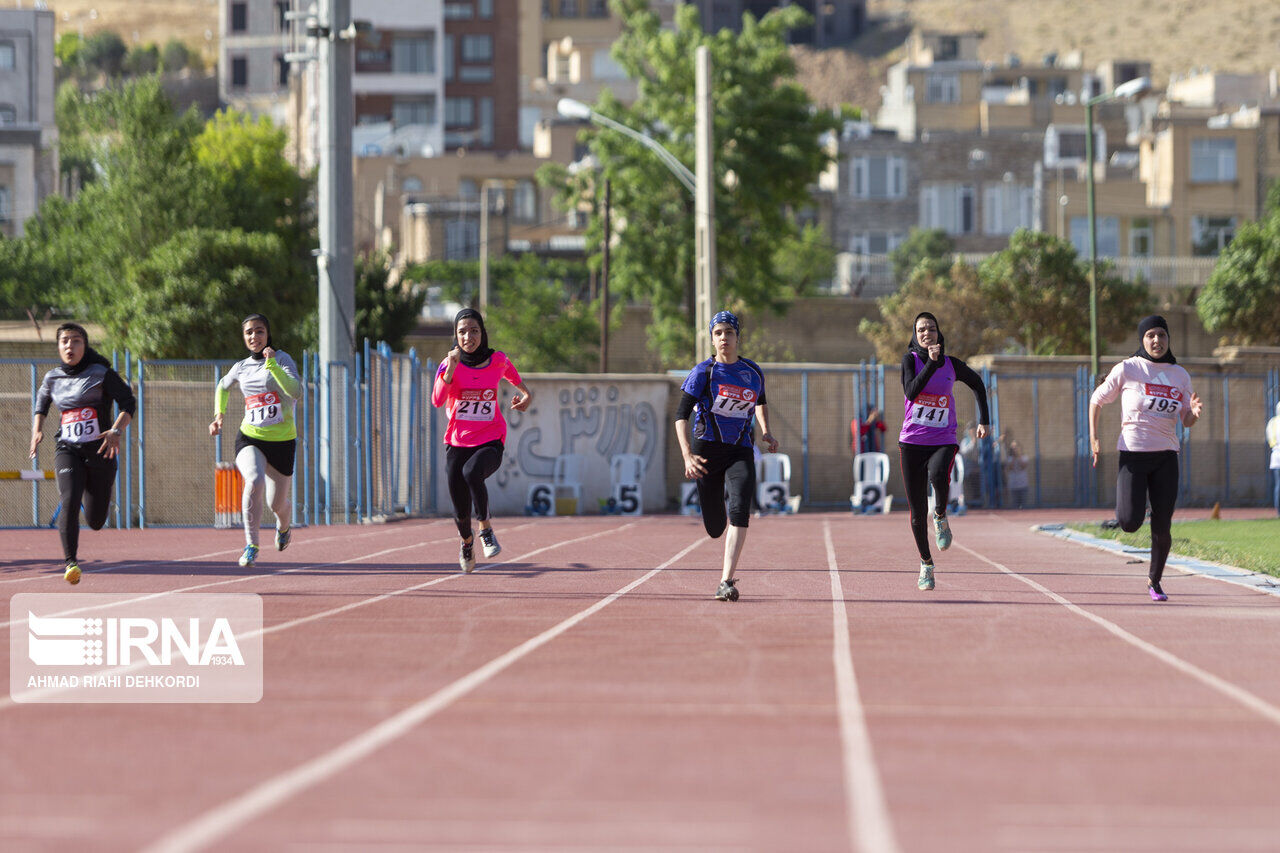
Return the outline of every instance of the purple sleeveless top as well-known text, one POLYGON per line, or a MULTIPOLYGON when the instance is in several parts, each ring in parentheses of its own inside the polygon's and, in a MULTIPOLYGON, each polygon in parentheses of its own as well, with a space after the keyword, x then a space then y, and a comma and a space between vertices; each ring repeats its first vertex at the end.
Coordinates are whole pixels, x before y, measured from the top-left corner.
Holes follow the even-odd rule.
MULTIPOLYGON (((958 424, 955 398, 953 393, 956 376, 955 369, 949 357, 944 357, 943 362, 914 401, 904 399, 904 420, 898 441, 904 443, 929 446, 955 444, 958 424)), ((913 352, 916 364, 917 375, 925 369, 925 364, 918 354, 913 352)))

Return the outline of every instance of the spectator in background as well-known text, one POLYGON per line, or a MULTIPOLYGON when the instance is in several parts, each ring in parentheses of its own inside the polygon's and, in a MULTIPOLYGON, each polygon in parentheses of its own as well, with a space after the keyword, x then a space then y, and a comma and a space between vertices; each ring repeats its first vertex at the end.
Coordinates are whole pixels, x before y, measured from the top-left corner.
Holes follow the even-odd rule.
POLYGON ((852 445, 852 451, 855 456, 860 453, 883 452, 884 436, 886 428, 882 418, 881 410, 877 407, 872 406, 867 409, 865 419, 860 422, 855 418, 851 423, 852 445))
POLYGON ((962 488, 966 505, 972 507, 979 507, 983 505, 980 443, 976 434, 976 425, 970 421, 966 426, 959 444, 959 454, 963 460, 963 471, 962 488))
POLYGON ((1280 515, 1280 403, 1276 403, 1275 416, 1269 420, 1266 426, 1266 439, 1271 451, 1269 464, 1273 481, 1273 500, 1278 517, 1280 515))
POLYGON ((1005 481, 1010 494, 1012 508, 1021 509, 1025 508, 1026 499, 1029 486, 1029 462, 1023 455, 1018 441, 1014 440, 1009 443, 1004 462, 1005 481))

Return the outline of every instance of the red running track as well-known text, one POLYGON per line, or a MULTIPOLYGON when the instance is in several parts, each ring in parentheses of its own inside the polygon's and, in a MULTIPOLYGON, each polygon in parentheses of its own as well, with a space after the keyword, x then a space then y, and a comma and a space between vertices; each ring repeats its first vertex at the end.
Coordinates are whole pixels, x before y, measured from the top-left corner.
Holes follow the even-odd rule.
MULTIPOLYGON (((938 590, 919 593, 906 518, 811 514, 753 521, 740 572, 741 602, 713 601, 722 551, 694 519, 498 519, 503 555, 471 577, 456 572, 456 534, 447 520, 297 530, 288 552, 267 551, 252 572, 237 568, 238 534, 203 530, 85 532, 82 592, 255 592, 265 601, 265 697, 255 705, 18 705, 0 698, 0 847, 9 850, 154 849, 458 850, 1259 851, 1276 849, 1280 826, 1273 785, 1280 762, 1280 597, 1169 570, 1166 605, 1145 597, 1145 566, 1030 531, 1032 523, 1085 516, 1075 511, 970 514, 952 521, 957 544, 938 561, 938 590)), ((52 531, 4 531, 0 587, 5 593, 64 590, 52 531)))

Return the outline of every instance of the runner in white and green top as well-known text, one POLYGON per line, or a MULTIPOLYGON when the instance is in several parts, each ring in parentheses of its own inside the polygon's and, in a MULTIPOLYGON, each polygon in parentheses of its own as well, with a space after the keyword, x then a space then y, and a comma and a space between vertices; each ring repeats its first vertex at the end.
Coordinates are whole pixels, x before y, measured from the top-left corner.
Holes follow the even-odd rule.
POLYGON ((281 552, 289 545, 291 516, 290 492, 296 445, 295 408, 301 385, 296 365, 289 355, 273 349, 267 317, 253 313, 242 322, 243 338, 251 356, 235 364, 217 383, 215 395, 215 417, 209 428, 212 437, 220 434, 231 386, 238 383, 245 398, 245 413, 235 444, 235 462, 244 480, 242 507, 246 545, 238 564, 246 568, 254 563, 259 550, 258 541, 263 509, 263 495, 276 516, 276 546, 281 552))

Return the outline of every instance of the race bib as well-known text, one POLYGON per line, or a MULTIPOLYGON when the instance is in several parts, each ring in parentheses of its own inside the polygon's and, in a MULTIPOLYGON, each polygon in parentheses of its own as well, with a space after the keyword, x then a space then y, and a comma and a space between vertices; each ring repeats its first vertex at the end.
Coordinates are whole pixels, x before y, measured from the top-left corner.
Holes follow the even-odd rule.
POLYGON ((60 436, 62 440, 71 443, 84 443, 101 438, 96 410, 90 406, 85 408, 69 410, 61 413, 61 421, 60 436))
POLYGON ((732 385, 722 384, 718 387, 717 394, 712 403, 713 412, 718 416, 745 419, 750 417, 753 411, 757 397, 756 392, 751 389, 732 385))
POLYGON ((497 410, 497 393, 495 389, 464 389, 459 392, 459 402, 454 413, 455 419, 477 422, 488 422, 493 420, 497 410))
POLYGON ((1143 397, 1140 404, 1143 412, 1157 417, 1168 418, 1174 418, 1181 409, 1183 402, 1183 395, 1180 390, 1172 386, 1149 383, 1143 383, 1143 397))
POLYGON ((261 394, 246 396, 245 420, 247 424, 257 427, 264 427, 279 424, 284 420, 284 411, 277 393, 269 391, 261 394))
POLYGON ((924 426, 941 428, 951 426, 950 420, 949 397, 945 395, 937 395, 920 393, 913 402, 912 415, 912 422, 924 426))

